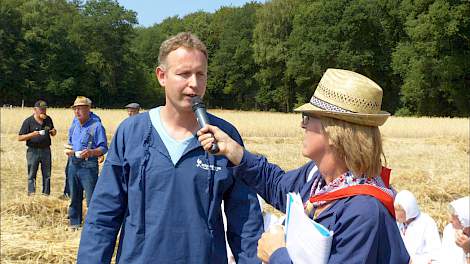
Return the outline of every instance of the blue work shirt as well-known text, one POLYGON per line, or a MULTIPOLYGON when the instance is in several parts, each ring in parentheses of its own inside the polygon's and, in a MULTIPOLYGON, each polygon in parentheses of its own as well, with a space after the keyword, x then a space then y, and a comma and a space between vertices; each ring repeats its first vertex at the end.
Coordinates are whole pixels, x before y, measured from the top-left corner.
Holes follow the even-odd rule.
POLYGON ((97 115, 91 112, 89 118, 82 126, 76 117, 73 119, 71 127, 69 129, 69 133, 68 144, 72 145, 73 151, 81 151, 87 149, 87 148, 92 149, 98 148, 102 151, 103 155, 107 153, 108 149, 105 129, 101 123, 101 119, 97 115))
MULTIPOLYGON (((399 232, 395 220, 382 203, 374 197, 366 195, 357 195, 350 197, 339 199, 331 203, 329 207, 319 214, 315 221, 321 224, 334 232, 328 263, 333 264, 339 263, 358 264, 408 264, 410 259, 399 232)), ((321 176, 315 165, 312 161, 297 169, 285 172, 275 164, 270 164, 263 156, 257 156, 245 151, 240 165, 233 168, 233 174, 255 189, 262 198, 281 211, 285 212, 287 199, 286 195, 290 192, 300 193, 304 203, 310 198, 310 192, 313 182, 321 176)), ((292 263, 287 250, 285 246, 275 251, 268 260, 270 264, 281 264, 292 263)))
MULTIPOLYGON (((119 247, 116 258, 118 263, 182 263, 186 264, 227 263, 226 246, 221 204, 223 199, 227 223, 227 233, 228 243, 238 263, 260 263, 256 256, 257 250, 257 242, 263 231, 262 216, 256 194, 240 181, 235 179, 226 167, 231 165, 225 157, 207 154, 196 139, 192 141, 176 164, 174 164, 160 137, 151 123, 148 112, 127 118, 121 123, 114 136, 88 210, 78 252, 78 263, 110 263, 118 234, 120 229, 119 247)), ((209 114, 210 122, 218 126, 241 144, 242 140, 235 128, 227 122, 209 114)))

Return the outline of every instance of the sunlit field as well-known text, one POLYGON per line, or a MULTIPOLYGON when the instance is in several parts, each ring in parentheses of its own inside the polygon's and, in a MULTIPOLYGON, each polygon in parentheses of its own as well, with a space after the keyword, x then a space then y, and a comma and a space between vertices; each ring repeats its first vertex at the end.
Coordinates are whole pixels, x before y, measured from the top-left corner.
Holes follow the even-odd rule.
MULTIPOLYGON (((63 146, 66 142, 67 132, 73 117, 72 109, 47 109, 59 134, 52 139, 52 162, 51 195, 47 197, 37 194, 32 197, 27 197, 27 172, 25 155, 26 151, 25 142, 17 142, 17 135, 23 120, 33 113, 31 108, 2 108, 0 113, 1 131, 1 223, 1 263, 71 263, 75 261, 81 231, 72 231, 68 229, 67 209, 68 201, 58 200, 64 186, 66 157, 63 153, 63 146)), ((469 118, 400 118, 392 117, 381 129, 384 139, 384 146, 388 167, 392 168, 392 184, 397 190, 408 189, 416 195, 422 210, 430 214, 437 221, 441 233, 447 217, 446 208, 449 201, 469 194, 469 118)), ((213 113, 231 122, 239 129, 248 150, 267 156, 270 161, 278 164, 286 170, 296 168, 307 161, 301 154, 302 130, 299 125, 301 119, 299 114, 291 114, 256 112, 247 112, 215 110, 213 113)), ((119 123, 127 117, 126 110, 115 110, 97 109, 93 111, 100 116, 106 129, 109 143, 119 123)), ((36 187, 42 185, 40 172, 38 172, 36 187)), ((273 212, 271 208, 264 209, 273 212)), ((38 187, 36 193, 41 191, 38 187)))

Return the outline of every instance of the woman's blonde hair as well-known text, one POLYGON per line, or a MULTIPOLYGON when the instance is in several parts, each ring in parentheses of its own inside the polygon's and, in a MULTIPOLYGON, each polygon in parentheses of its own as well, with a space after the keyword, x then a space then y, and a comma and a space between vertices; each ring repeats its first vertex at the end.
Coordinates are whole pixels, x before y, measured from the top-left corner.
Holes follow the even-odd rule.
POLYGON ((340 158, 344 160, 349 170, 357 177, 371 177, 380 176, 382 165, 381 157, 383 156, 384 160, 384 165, 386 165, 386 159, 382 147, 382 141, 380 131, 378 127, 360 125, 332 118, 322 116, 318 116, 322 124, 324 131, 329 139, 329 144, 340 158))

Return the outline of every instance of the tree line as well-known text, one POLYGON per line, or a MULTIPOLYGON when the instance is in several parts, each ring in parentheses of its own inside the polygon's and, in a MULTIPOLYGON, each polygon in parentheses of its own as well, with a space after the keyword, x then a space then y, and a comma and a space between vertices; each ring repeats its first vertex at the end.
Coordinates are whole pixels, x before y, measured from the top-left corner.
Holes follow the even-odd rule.
POLYGON ((23 99, 29 106, 40 97, 55 106, 69 106, 77 94, 91 97, 97 107, 120 107, 134 100, 147 108, 164 103, 164 94, 154 75, 160 43, 168 37, 182 31, 190 31, 199 36, 207 46, 209 54, 208 83, 205 101, 211 107, 216 108, 291 112, 295 107, 308 101, 326 68, 349 69, 365 75, 376 81, 384 90, 383 108, 398 115, 470 116, 470 3, 463 0, 274 0, 264 3, 250 2, 241 7, 223 7, 212 13, 198 11, 183 17, 174 16, 150 27, 139 27, 135 11, 128 10, 111 0, 0 0, 0 103, 19 105, 23 99))

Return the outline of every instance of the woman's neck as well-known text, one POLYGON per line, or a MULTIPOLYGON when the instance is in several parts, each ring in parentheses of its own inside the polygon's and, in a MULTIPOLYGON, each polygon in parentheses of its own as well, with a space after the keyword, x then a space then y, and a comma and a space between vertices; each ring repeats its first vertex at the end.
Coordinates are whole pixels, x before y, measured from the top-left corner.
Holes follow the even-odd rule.
POLYGON ((349 170, 348 169, 345 162, 332 153, 331 152, 325 154, 320 161, 317 162, 317 165, 320 172, 326 183, 327 184, 328 184, 335 179, 340 177, 345 173, 349 170))

